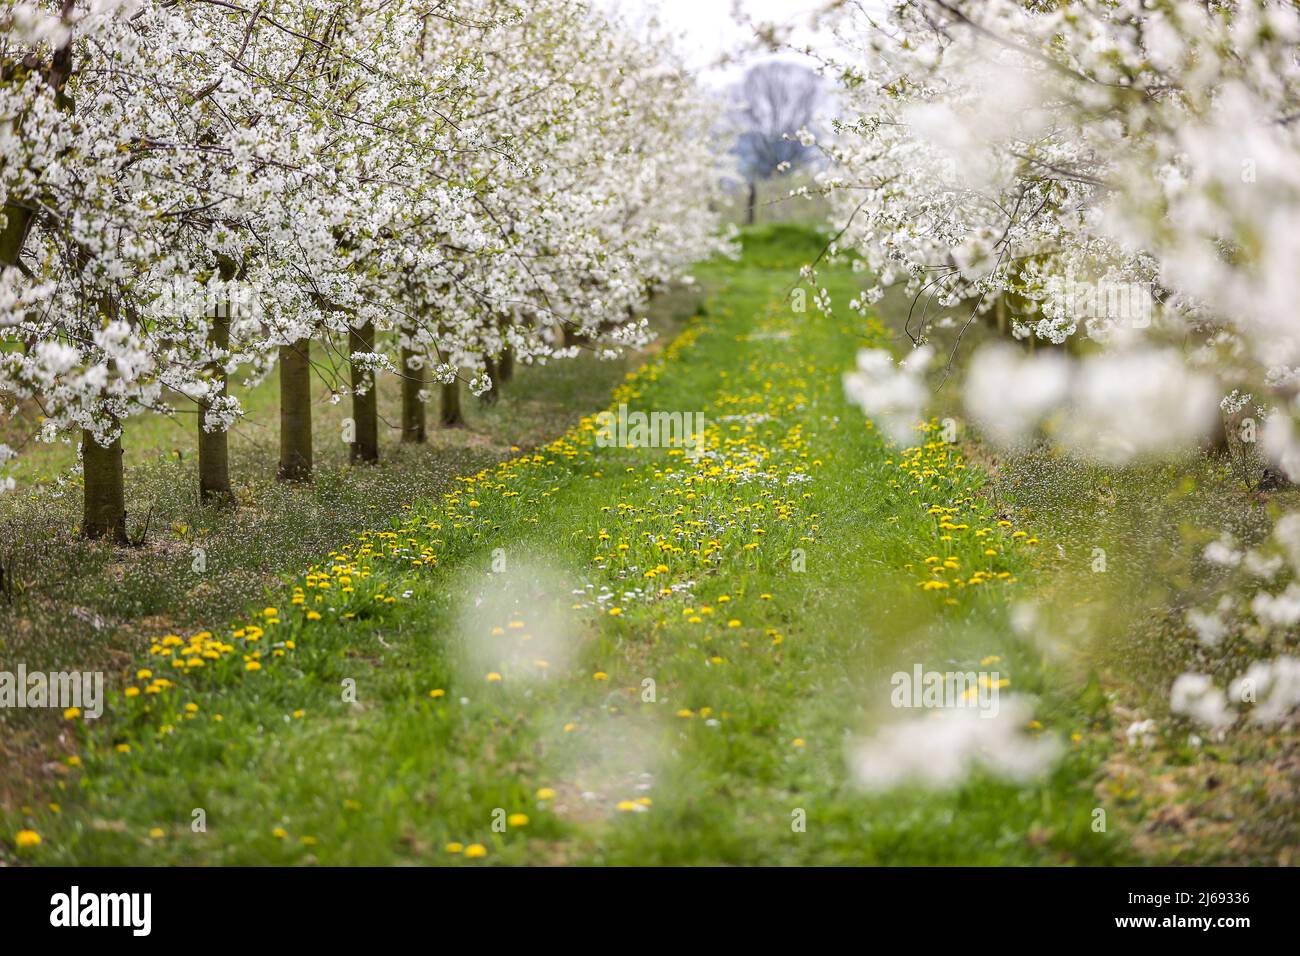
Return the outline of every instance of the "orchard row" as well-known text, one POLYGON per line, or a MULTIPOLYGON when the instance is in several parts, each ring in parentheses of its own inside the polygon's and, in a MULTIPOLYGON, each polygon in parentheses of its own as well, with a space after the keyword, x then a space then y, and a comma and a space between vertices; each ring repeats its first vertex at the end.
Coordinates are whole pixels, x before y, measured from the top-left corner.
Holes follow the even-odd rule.
POLYGON ((455 402, 459 380, 483 394, 514 365, 570 358, 582 347, 613 355, 648 338, 640 311, 651 293, 721 245, 710 201, 717 179, 709 137, 713 117, 665 41, 632 33, 576 0, 193 0, 179 4, 134 0, 8 2, 0 46, 0 200, 0 388, 12 446, 0 445, 0 465, 30 441, 79 440, 86 487, 85 535, 125 538, 121 427, 131 415, 197 408, 201 493, 217 497, 230 491, 226 435, 243 413, 229 381, 255 384, 279 367, 281 402, 281 477, 310 478, 310 387, 317 356, 333 348, 351 370, 338 392, 353 396, 354 458, 377 455, 376 374, 401 376, 405 402, 404 431, 418 441, 423 401, 436 384, 455 402))

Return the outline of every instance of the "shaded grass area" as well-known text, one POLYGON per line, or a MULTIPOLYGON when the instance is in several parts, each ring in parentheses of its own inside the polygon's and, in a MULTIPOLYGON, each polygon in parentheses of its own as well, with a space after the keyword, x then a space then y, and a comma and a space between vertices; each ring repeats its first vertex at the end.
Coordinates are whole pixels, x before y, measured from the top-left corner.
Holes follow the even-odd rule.
POLYGON ((1049 546, 1033 594, 1026 596, 1025 632, 1048 653, 1095 673, 1112 712, 1110 753, 1096 791, 1140 859, 1155 863, 1189 862, 1293 864, 1300 841, 1300 744, 1292 726, 1266 729, 1240 725, 1220 741, 1169 709, 1172 682, 1183 672, 1209 673, 1223 687, 1255 661, 1297 651, 1297 634, 1279 634, 1264 642, 1236 633, 1211 650, 1199 643, 1187 621, 1188 609, 1209 607, 1234 585, 1230 572, 1204 559, 1205 546, 1226 534, 1241 547, 1261 545, 1278 515, 1300 508, 1300 491, 1290 488, 1262 493, 1242 479, 1259 468, 1244 468, 1225 450, 1205 449, 1165 464, 1116 467, 1072 460, 1041 444, 1010 452, 991 446, 961 414, 959 389, 965 364, 977 349, 997 336, 990 322, 980 319, 966 327, 970 307, 943 309, 893 289, 877 307, 896 351, 906 351, 909 310, 915 333, 923 313, 931 322, 932 341, 942 359, 952 358, 955 372, 944 385, 942 366, 931 380, 938 415, 956 418, 964 450, 992 477, 984 492, 992 505, 1033 526, 1049 546), (1130 725, 1151 718, 1158 724, 1150 745, 1132 745, 1126 732, 1130 725), (953 346, 965 326, 960 349, 953 346))
MULTIPOLYGON (((708 454, 693 461, 676 449, 605 447, 589 417, 546 446, 491 468, 472 465, 441 494, 420 493, 357 536, 352 528, 298 564, 312 569, 210 632, 146 628, 128 695, 116 691, 104 721, 66 730, 75 759, 57 764, 58 810, 34 806, 4 816, 5 855, 19 825, 41 832, 44 841, 21 859, 49 863, 922 863, 1115 863, 1135 858, 1128 840, 1092 829, 1102 765, 1114 745, 1105 708, 1086 669, 1053 660, 1009 625, 1012 602, 1036 587, 1050 539, 989 504, 983 474, 925 431, 911 453, 887 446, 843 397, 839 379, 859 344, 883 341, 883 331, 793 310, 781 298, 810 238, 780 227, 752 231, 741 263, 712 263, 698 272, 711 294, 702 317, 612 395, 635 408, 705 413, 708 454), (918 664, 935 671, 997 669, 1032 710, 1026 737, 1060 741, 1061 758, 1047 776, 1014 785, 980 771, 944 792, 907 785, 878 794, 859 789, 848 769, 854 744, 900 718, 890 705, 891 673, 918 664)), ((848 298, 857 280, 847 270, 823 276, 838 297, 848 298)))
POLYGON ((1222 594, 1234 592, 1241 583, 1204 557, 1206 546, 1226 533, 1239 545, 1263 545, 1276 515, 1300 504, 1294 490, 1262 495, 1243 488, 1214 456, 1200 453, 1170 466, 1120 469, 1083 465, 1037 450, 1005 461, 996 485, 1000 498, 1019 511, 1035 514, 1061 546, 1036 598, 1035 624, 1042 639, 1088 657, 1113 701, 1115 739, 1102 788, 1131 832, 1135 849, 1152 862, 1178 863, 1191 855, 1210 862, 1293 864, 1300 839, 1300 745, 1292 725, 1262 728, 1242 722, 1220 737, 1170 711, 1170 689, 1177 676, 1187 671, 1209 674, 1224 688, 1254 662, 1297 651, 1296 634, 1278 633, 1266 639, 1235 632, 1211 649, 1200 642, 1188 621, 1189 610, 1212 608, 1222 594), (1134 744, 1126 733, 1130 725, 1154 718, 1157 730, 1149 742, 1134 744))
MULTIPOLYGON (((142 416, 128 421, 125 439, 127 508, 133 534, 149 529, 144 546, 128 550, 82 540, 74 533, 80 519, 81 484, 66 468, 76 457, 72 446, 34 446, 28 456, 28 477, 43 475, 0 501, 0 558, 11 577, 13 602, 0 601, 0 670, 106 670, 109 687, 120 687, 153 635, 218 627, 232 616, 282 590, 286 580, 365 528, 382 524, 412 502, 438 493, 454 479, 538 443, 575 422, 580 411, 604 400, 613 384, 646 356, 641 354, 607 362, 585 355, 573 361, 518 368, 499 403, 487 407, 465 394, 466 428, 438 429, 436 401, 429 404, 429 442, 425 446, 399 445, 400 393, 392 377, 380 377, 382 464, 350 467, 341 428, 349 403, 331 404, 327 384, 315 381, 314 436, 317 470, 311 485, 285 485, 274 481, 278 450, 275 376, 244 396, 249 417, 231 436, 231 470, 237 508, 219 508, 198 503, 191 416, 142 416)), ((53 773, 45 753, 52 738, 64 749, 72 744, 57 712, 5 709, 0 710, 0 759, 13 770, 0 775, 0 802, 12 807, 31 799, 31 777, 53 773)), ((650 319, 668 337, 693 310, 698 294, 683 286, 655 300, 650 319)))

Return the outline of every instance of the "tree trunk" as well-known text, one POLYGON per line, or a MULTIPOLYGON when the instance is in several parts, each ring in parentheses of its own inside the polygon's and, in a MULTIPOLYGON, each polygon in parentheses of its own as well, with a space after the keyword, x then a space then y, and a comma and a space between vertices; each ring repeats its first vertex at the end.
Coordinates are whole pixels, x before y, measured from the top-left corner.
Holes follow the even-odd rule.
POLYGON ((426 386, 427 378, 424 362, 419 362, 419 368, 412 368, 412 361, 418 354, 412 350, 403 347, 401 353, 402 373, 402 429, 401 442, 406 443, 424 443, 426 439, 426 419, 425 408, 421 395, 426 386))
MULTIPOLYGON (((378 416, 376 379, 374 371, 352 362, 351 369, 352 403, 355 435, 350 447, 350 462, 376 463, 379 459, 378 416)), ((349 353, 373 353, 375 335, 373 322, 366 321, 361 327, 349 327, 349 353)))
MULTIPOLYGON (((210 431, 205 422, 207 414, 212 405, 211 399, 200 402, 198 420, 198 460, 200 495, 201 500, 206 501, 228 497, 231 491, 229 474, 228 451, 228 434, 224 427, 213 427, 210 431)), ((228 347, 230 322, 228 315, 214 316, 209 328, 208 341, 213 350, 225 351, 228 347)), ((215 393, 215 398, 226 398, 227 384, 223 360, 214 363, 214 377, 218 384, 215 393)))
POLYGON ((1209 452, 1217 457, 1229 456, 1232 452, 1232 443, 1229 436, 1230 423, 1222 411, 1216 418, 1209 434, 1204 438, 1203 445, 1209 452))
POLYGON ((99 445, 90 430, 83 430, 82 448, 84 487, 82 535, 90 540, 108 536, 117 544, 129 544, 126 530, 126 516, 124 498, 123 452, 120 436, 107 447, 99 445))
MULTIPOLYGON (((229 498, 231 491, 229 472, 228 434, 224 427, 209 429, 205 426, 205 419, 212 404, 211 400, 200 402, 198 420, 198 459, 200 498, 204 502, 229 498)), ((211 317, 208 333, 209 350, 221 356, 212 362, 211 373, 217 386, 213 394, 218 400, 227 397, 228 387, 225 364, 229 347, 231 301, 224 301, 217 304, 211 317)), ((230 282, 237 273, 234 262, 224 256, 218 268, 222 282, 230 282)))
POLYGON ((456 427, 464 424, 460 398, 459 381, 454 378, 451 382, 441 385, 441 396, 440 423, 445 427, 456 427))
POLYGON ((514 368, 514 358, 512 349, 507 345, 499 356, 497 368, 501 384, 508 382, 513 378, 514 368))
POLYGON ((751 181, 748 185, 746 212, 746 225, 754 225, 756 221, 757 195, 757 191, 756 184, 751 181))
POLYGON ((277 478, 282 481, 310 481, 312 477, 312 460, 310 340, 304 337, 293 344, 279 347, 280 376, 280 460, 277 478))

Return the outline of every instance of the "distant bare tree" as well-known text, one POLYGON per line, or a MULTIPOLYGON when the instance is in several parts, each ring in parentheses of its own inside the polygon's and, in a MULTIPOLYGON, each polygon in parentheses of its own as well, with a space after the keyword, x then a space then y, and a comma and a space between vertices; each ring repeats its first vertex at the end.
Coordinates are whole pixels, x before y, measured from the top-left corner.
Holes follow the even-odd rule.
POLYGON ((751 225, 755 219, 758 182, 807 163, 813 157, 813 149, 802 145, 795 136, 800 129, 811 125, 821 96, 821 78, 810 69, 794 63, 771 61, 749 68, 739 85, 736 115, 740 133, 736 147, 740 168, 748 184, 747 221, 751 225))

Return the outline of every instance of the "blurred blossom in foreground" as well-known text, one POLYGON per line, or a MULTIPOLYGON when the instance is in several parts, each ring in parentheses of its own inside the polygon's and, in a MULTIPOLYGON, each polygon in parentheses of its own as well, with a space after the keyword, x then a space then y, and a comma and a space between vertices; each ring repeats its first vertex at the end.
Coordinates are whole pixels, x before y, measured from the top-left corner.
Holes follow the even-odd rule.
POLYGON ((1038 356, 1026 354, 1022 349, 1006 345, 995 345, 980 350, 974 357, 968 373, 965 391, 965 404, 972 417, 993 440, 1004 445, 1016 445, 1034 432, 1043 418, 1066 400, 1071 367, 1064 357, 1051 353, 1038 356))
POLYGON ((1171 690, 1170 709, 1175 713, 1190 717, 1197 722, 1214 729, 1224 728, 1235 720, 1235 715, 1229 707, 1223 690, 1215 687, 1210 676, 1204 674, 1184 673, 1175 680, 1171 690))
POLYGON ((845 395, 878 424, 891 440, 901 444, 907 444, 913 436, 916 423, 922 418, 928 399, 928 390, 923 377, 933 357, 933 350, 924 345, 898 363, 889 351, 878 349, 861 350, 857 357, 857 370, 844 376, 845 395))
POLYGON ((1169 350, 1151 350, 1104 354, 1078 363, 1072 384, 1071 399, 1061 437, 1067 447, 1079 454, 1091 454, 1111 464, 1121 464, 1139 458, 1173 455, 1192 447, 1214 423, 1219 396, 1209 379, 1188 370, 1177 354, 1169 350))
POLYGON ((1228 696, 1234 701, 1253 700, 1254 706, 1251 712, 1251 719, 1257 723, 1267 725, 1279 722, 1300 704, 1300 658, 1284 655, 1272 661, 1258 661, 1251 664, 1246 673, 1231 683, 1228 696))
POLYGON ((1015 696, 1003 702, 998 717, 983 720, 978 710, 971 708, 949 708, 932 711, 926 716, 885 726, 869 739, 852 744, 848 758, 855 779, 867 790, 885 790, 909 782, 940 789, 955 787, 977 768, 1016 782, 1026 782, 1049 770, 1062 752, 1058 739, 1046 735, 1034 736, 1025 731, 1032 713, 1028 700, 1015 696))
POLYGON ((1040 427, 1049 426, 1062 446, 1073 454, 1114 464, 1176 454, 1193 446, 1213 425, 1218 394, 1211 381, 1186 367, 1177 355, 1167 350, 1136 350, 1102 354, 1082 360, 1072 360, 1055 353, 1027 355, 1009 346, 983 348, 973 359, 965 390, 965 402, 974 419, 994 441, 1010 446, 1031 437, 1040 427))
POLYGON ((1184 673, 1175 680, 1170 694, 1170 710, 1213 729, 1222 730, 1236 722, 1239 708, 1249 708, 1249 719, 1260 725, 1273 725, 1285 719, 1300 702, 1300 659, 1284 655, 1272 661, 1256 661, 1241 675, 1231 682, 1227 693, 1215 686, 1209 674, 1184 673))

